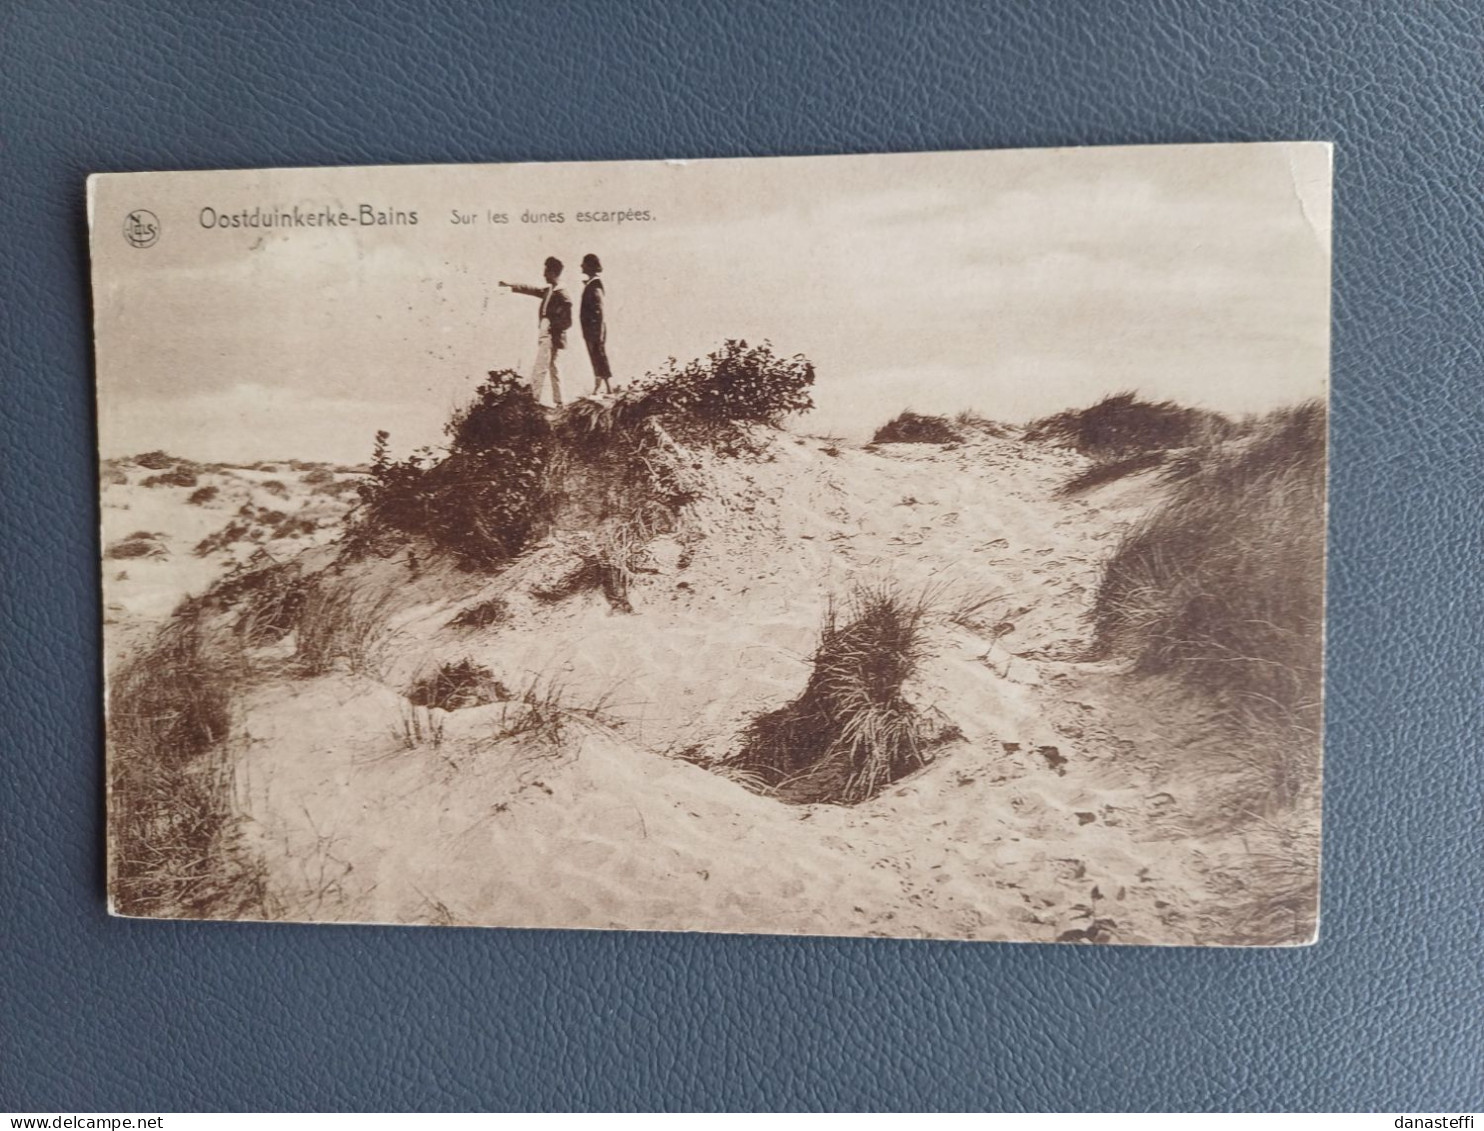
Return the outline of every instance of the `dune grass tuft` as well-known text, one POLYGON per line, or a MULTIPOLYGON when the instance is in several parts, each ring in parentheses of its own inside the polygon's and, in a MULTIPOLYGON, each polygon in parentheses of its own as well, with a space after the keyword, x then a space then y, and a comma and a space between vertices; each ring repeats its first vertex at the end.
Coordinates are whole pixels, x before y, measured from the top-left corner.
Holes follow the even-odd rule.
POLYGON ((961 442, 964 437, 962 431, 945 417, 919 414, 906 409, 892 420, 878 428, 872 439, 872 443, 920 443, 943 444, 961 442))
POLYGON ((218 581, 205 595, 205 602, 213 608, 234 611, 236 636, 248 647, 261 647, 277 643, 296 630, 312 585, 295 562, 283 562, 252 569, 239 570, 218 581))
POLYGON ((924 656, 926 600, 909 598, 890 586, 859 588, 842 609, 832 604, 827 610, 813 659, 813 671, 803 693, 794 701, 753 721, 745 730, 742 749, 728 761, 728 768, 744 772, 786 801, 852 804, 869 799, 885 786, 927 763, 928 755, 924 726, 916 709, 903 698, 902 689, 924 656))
POLYGON ((1108 563, 1092 610, 1097 643, 1104 652, 1131 655, 1141 672, 1176 674, 1186 684, 1212 695, 1242 721, 1318 731, 1321 687, 1326 413, 1321 403, 1312 402, 1263 417, 1248 442, 1215 445, 1173 486, 1171 496, 1149 519, 1128 533, 1108 563))
POLYGON ((391 634, 388 622, 397 598, 397 589, 367 590, 327 575, 316 579, 309 584, 298 609, 295 657, 304 675, 317 676, 331 671, 341 662, 352 673, 378 677, 391 634))
POLYGON ((607 691, 591 704, 581 705, 573 703, 561 681, 533 676, 521 693, 506 698, 494 734, 495 742, 517 740, 532 748, 558 752, 566 746, 570 728, 574 723, 579 727, 602 728, 616 725, 616 719, 610 714, 611 696, 607 691))
POLYGON ((165 535, 157 532, 138 531, 131 534, 126 538, 110 544, 105 551, 105 557, 111 559, 128 559, 146 557, 169 557, 168 546, 165 535))
POLYGON ((1211 443, 1236 435, 1237 426, 1221 414, 1168 402, 1150 402, 1139 399, 1133 391, 1109 395, 1090 407, 1065 411, 1033 422, 1026 430, 1026 440, 1049 442, 1069 447, 1100 462, 1115 462, 1142 453, 1211 443))
POLYGON ((450 711, 512 699, 512 693, 485 667, 467 658, 457 662, 442 664, 416 679, 404 696, 412 706, 450 711))
POLYGON ((232 764, 224 749, 231 730, 234 690, 244 674, 239 658, 205 629, 198 606, 186 605, 157 634, 149 646, 109 680, 109 828, 110 891, 116 910, 126 915, 224 919, 258 912, 265 898, 262 868, 242 846, 238 818, 232 807, 232 764))
POLYGON ((1056 492, 1057 496, 1066 497, 1077 495, 1133 474, 1165 465, 1167 453, 1161 450, 1150 450, 1107 462, 1096 462, 1061 485, 1056 492))
POLYGON ((975 410, 966 409, 954 414, 953 424, 964 432, 977 431, 998 438, 1005 438, 1013 435, 1013 430, 1005 425, 984 416, 975 410))

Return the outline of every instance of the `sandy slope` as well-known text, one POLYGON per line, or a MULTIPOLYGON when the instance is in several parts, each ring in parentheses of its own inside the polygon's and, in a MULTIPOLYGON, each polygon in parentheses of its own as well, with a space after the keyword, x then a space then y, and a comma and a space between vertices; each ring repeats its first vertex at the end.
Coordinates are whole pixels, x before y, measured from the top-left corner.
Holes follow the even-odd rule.
POLYGON ((236 796, 269 869, 275 915, 296 919, 906 935, 1049 941, 1090 931, 1098 941, 1177 943, 1252 941, 1256 906, 1270 919, 1301 852, 1283 815, 1243 810, 1242 765, 1212 742, 1197 705, 1103 665, 1079 662, 1099 562, 1159 496, 1146 475, 1067 501, 1052 494, 1083 462, 1067 451, 984 435, 960 446, 892 445, 869 451, 785 436, 764 462, 708 461, 696 471, 710 481, 683 534, 656 539, 625 616, 591 592, 548 606, 531 594, 574 562, 579 534, 552 539, 493 580, 396 561, 371 562, 351 577, 386 621, 368 671, 260 683, 242 703, 236 796), (857 581, 885 579, 936 594, 933 651, 912 696, 964 732, 931 766, 859 807, 786 805, 693 762, 721 757, 746 721, 791 699, 803 688, 822 609, 857 581), (414 712, 399 693, 433 664, 471 658, 513 688, 559 686, 562 700, 579 708, 609 699, 598 721, 572 715, 560 745, 497 737, 504 706, 414 712), (480 631, 447 627, 459 609, 498 592, 510 601, 510 622, 480 631), (996 599, 955 622, 948 613, 989 593, 996 599))
POLYGON ((327 542, 339 533, 340 521, 355 496, 316 494, 302 472, 277 464, 270 470, 237 467, 200 470, 195 487, 143 486, 158 470, 140 467, 128 459, 107 462, 101 493, 101 534, 105 555, 103 574, 105 623, 127 630, 109 629, 110 641, 131 635, 127 629, 163 618, 187 595, 201 593, 227 571, 253 560, 286 560, 310 545, 327 542), (283 539, 242 540, 205 556, 194 553, 195 546, 236 519, 244 506, 304 517, 319 528, 316 532, 283 539), (141 557, 115 558, 109 552, 138 532, 154 535, 154 552, 141 557), (216 487, 216 497, 198 505, 186 502, 199 487, 216 487))

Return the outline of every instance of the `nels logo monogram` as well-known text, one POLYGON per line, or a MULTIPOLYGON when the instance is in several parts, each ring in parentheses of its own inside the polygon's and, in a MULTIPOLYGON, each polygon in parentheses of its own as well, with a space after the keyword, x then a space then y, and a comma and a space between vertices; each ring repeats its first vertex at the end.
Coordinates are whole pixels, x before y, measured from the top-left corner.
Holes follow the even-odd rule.
POLYGON ((157 242, 160 232, 160 223, 155 214, 148 210, 139 209, 129 212, 125 219, 123 228, 124 236, 133 247, 146 248, 157 242))

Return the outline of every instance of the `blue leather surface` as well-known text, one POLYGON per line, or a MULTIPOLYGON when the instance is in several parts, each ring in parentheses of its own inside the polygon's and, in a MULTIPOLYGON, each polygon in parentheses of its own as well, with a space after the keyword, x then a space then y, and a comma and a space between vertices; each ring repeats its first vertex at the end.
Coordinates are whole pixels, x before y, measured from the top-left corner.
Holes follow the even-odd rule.
POLYGON ((1349 3, 1092 2, 1048 4, 447 3, 406 1, 230 4, 11 1, 0 13, 0 181, 5 390, 3 747, 0 1108, 154 1110, 294 1108, 1478 1108, 1484 1105, 1480 717, 1484 394, 1483 3, 1360 0, 1349 3), (343 163, 661 157, 1281 138, 1337 141, 1330 696, 1324 941, 1308 951, 1243 953, 613 934, 166 924, 108 920, 102 900, 97 565, 83 182, 89 171, 343 163))

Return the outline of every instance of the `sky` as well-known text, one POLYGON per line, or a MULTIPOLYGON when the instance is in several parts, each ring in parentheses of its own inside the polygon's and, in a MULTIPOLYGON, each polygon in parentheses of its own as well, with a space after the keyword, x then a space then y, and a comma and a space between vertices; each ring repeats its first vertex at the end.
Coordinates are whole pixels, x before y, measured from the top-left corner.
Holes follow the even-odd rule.
MULTIPOLYGON (((944 413, 970 407, 993 419, 1027 420, 1125 389, 1237 414, 1327 395, 1330 264, 1330 149, 1317 143, 1277 143, 679 162, 377 168, 106 175, 90 183, 100 439, 105 457, 161 448, 202 461, 295 458, 363 462, 383 427, 398 453, 441 441, 443 422, 493 368, 530 369, 536 346, 536 300, 500 289, 500 280, 538 284, 547 254, 565 260, 564 286, 577 298, 584 252, 603 258, 611 360, 619 383, 676 359, 704 356, 728 338, 771 341, 780 354, 802 353, 816 364, 815 411, 790 425, 800 431, 861 440, 903 408, 944 413), (202 211, 346 209, 356 215, 363 201, 380 211, 418 212, 418 225, 259 230, 203 228, 202 211), (160 238, 137 249, 123 237, 123 217, 141 207, 158 214, 160 238), (578 211, 649 210, 650 221, 577 223, 578 211), (521 223, 522 215, 557 212, 565 222, 521 223)), ((576 328, 561 361, 568 399, 591 388, 591 372, 576 328)))

